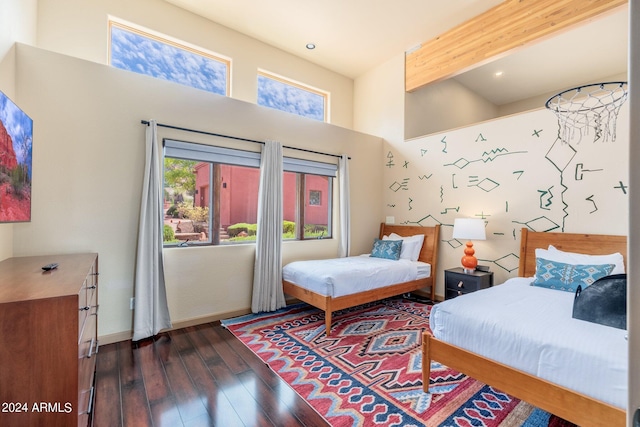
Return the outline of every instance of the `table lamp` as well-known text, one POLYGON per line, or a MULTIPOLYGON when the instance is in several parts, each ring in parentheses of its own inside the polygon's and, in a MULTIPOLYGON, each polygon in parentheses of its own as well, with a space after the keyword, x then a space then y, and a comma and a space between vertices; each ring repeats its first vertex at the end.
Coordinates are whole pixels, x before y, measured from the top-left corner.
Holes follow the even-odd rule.
POLYGON ((474 272, 478 263, 477 259, 474 255, 475 251, 473 248, 472 240, 486 240, 485 225, 484 220, 472 218, 458 218, 454 220, 453 238, 467 240, 466 246, 464 250, 464 255, 461 260, 462 265, 465 273, 469 273, 474 272))

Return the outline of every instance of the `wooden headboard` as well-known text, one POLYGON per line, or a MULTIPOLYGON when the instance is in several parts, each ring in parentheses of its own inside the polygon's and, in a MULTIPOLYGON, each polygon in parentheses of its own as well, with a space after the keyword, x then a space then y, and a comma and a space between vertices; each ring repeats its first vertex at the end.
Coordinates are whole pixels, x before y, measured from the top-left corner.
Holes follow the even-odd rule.
POLYGON ((418 234, 424 234, 425 236, 422 248, 418 260, 424 262, 429 263, 432 267, 434 273, 437 265, 438 248, 440 227, 439 223, 432 227, 415 226, 405 225, 398 225, 381 223, 379 237, 381 240, 384 235, 390 235, 391 233, 395 233, 401 236, 412 236, 418 234))
POLYGON ((563 251, 594 255, 601 255, 619 252, 623 255, 626 267, 627 263, 627 237, 614 235, 582 234, 568 233, 534 232, 530 231, 526 228, 522 228, 521 235, 519 269, 518 273, 520 277, 534 277, 536 268, 535 248, 547 249, 550 244, 563 251))

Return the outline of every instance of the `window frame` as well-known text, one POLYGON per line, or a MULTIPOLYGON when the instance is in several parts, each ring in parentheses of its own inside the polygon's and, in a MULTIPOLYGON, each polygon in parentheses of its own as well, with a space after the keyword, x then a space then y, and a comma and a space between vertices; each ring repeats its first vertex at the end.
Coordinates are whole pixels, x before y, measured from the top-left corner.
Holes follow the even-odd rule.
MULTIPOLYGON (((221 170, 220 166, 225 165, 257 168, 259 171, 261 152, 244 150, 240 149, 185 141, 172 138, 163 138, 162 167, 163 183, 165 172, 165 158, 171 158, 206 163, 209 169, 208 208, 209 208, 208 229, 209 241, 192 241, 187 244, 183 242, 163 243, 163 247, 169 248, 187 246, 226 246, 242 244, 255 244, 255 240, 236 242, 220 242, 220 236, 221 219, 220 204, 221 170)), ((327 194, 327 235, 322 237, 305 237, 305 210, 307 201, 306 176, 315 175, 330 178, 337 178, 337 164, 302 159, 285 156, 283 160, 283 173, 294 173, 296 177, 296 233, 295 240, 282 238, 282 241, 301 241, 333 238, 333 209, 334 179, 328 179, 327 194)))
MULTIPOLYGON (((258 80, 261 76, 268 79, 273 80, 286 85, 309 92, 313 94, 321 96, 323 99, 323 110, 324 116, 322 121, 326 123, 330 123, 330 113, 329 108, 330 102, 330 92, 318 88, 283 76, 260 68, 257 70, 256 83, 256 104, 263 106, 258 103, 259 95, 258 88, 259 90, 258 80)), ((268 108, 272 108, 273 107, 264 106, 268 108)), ((306 117, 305 115, 300 117, 306 117)))
MULTIPOLYGON (((150 29, 109 15, 108 22, 108 37, 107 64, 112 66, 112 28, 116 27, 122 30, 127 31, 152 40, 161 43, 180 49, 193 54, 199 55, 214 61, 224 64, 226 68, 225 96, 231 97, 231 72, 232 62, 231 58, 190 43, 150 29)), ((140 73, 148 76, 155 77, 147 74, 140 73)))

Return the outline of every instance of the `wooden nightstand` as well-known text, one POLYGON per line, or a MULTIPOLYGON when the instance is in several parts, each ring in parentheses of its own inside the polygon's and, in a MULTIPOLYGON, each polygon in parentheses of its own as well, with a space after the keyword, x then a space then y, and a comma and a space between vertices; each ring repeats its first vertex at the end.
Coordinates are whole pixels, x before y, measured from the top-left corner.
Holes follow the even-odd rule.
POLYGON ((445 299, 450 299, 463 294, 472 292, 493 286, 493 272, 487 272, 475 271, 471 273, 465 273, 462 267, 453 268, 445 270, 445 299))

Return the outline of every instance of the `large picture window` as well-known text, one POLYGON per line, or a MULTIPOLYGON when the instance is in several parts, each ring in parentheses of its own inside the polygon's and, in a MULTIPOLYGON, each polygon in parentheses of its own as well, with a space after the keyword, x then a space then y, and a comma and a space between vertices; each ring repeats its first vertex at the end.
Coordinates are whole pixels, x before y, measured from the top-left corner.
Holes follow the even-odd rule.
POLYGON ((275 75, 260 71, 258 74, 258 84, 257 103, 260 105, 288 112, 316 120, 328 122, 327 108, 328 102, 328 93, 275 75))
POLYGON ((139 73, 185 85, 222 95, 229 95, 229 76, 230 60, 200 48, 143 29, 115 21, 109 20, 110 38, 109 60, 111 65, 118 68, 139 73))
MULTIPOLYGON (((166 139, 164 143, 164 242, 166 246, 215 245, 255 242, 257 227, 257 214, 260 172, 260 153, 166 139)), ((332 224, 331 209, 333 178, 336 174, 337 165, 285 157, 283 164, 283 239, 319 239, 332 237, 332 224)))

